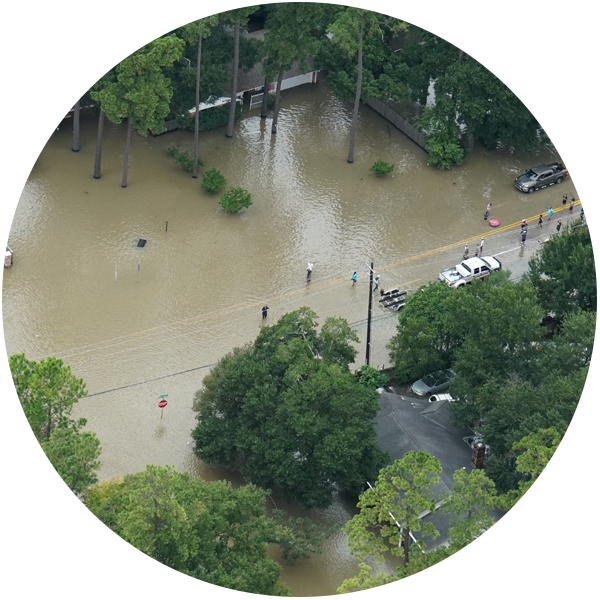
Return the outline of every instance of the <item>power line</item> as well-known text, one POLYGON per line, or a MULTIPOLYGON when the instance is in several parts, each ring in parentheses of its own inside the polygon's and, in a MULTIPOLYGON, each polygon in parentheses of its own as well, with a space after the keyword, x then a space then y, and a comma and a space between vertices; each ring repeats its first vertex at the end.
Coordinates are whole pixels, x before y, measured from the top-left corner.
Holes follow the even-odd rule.
POLYGON ((217 365, 219 363, 213 363, 197 367, 196 367, 179 372, 146 380, 144 381, 126 385, 95 393, 84 396, 84 398, 87 398, 104 394, 136 386, 142 385, 146 383, 152 382, 172 377, 217 365))

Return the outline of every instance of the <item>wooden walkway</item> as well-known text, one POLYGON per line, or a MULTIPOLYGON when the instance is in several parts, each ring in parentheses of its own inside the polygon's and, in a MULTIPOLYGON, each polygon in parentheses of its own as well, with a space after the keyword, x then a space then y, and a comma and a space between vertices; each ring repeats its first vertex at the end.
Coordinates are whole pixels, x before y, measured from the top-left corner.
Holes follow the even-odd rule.
POLYGON ((366 104, 391 123, 420 147, 427 152, 427 149, 425 143, 425 134, 409 123, 407 119, 399 115, 383 102, 375 98, 370 98, 366 104))

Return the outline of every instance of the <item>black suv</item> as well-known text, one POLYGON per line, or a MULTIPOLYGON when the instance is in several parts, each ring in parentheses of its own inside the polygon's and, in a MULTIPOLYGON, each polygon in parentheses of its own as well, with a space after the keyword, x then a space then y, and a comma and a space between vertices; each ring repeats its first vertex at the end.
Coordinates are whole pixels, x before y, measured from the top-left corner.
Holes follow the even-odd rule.
POLYGON ((516 178, 514 184, 517 189, 526 193, 532 193, 538 190, 553 184, 559 184, 568 176, 568 172, 562 164, 558 163, 553 163, 549 165, 539 165, 530 169, 522 175, 516 178))

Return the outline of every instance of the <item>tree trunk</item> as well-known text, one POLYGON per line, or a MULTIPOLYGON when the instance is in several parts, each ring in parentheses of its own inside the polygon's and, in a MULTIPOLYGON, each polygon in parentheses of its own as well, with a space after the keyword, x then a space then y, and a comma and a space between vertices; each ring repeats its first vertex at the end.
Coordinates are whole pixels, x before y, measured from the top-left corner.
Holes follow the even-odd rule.
POLYGON ((127 177, 129 157, 131 139, 132 129, 132 115, 130 114, 128 118, 127 133, 125 152, 123 173, 122 184, 121 184, 123 188, 127 187, 127 177))
POLYGON ((268 78, 269 77, 265 76, 265 80, 263 88, 263 96, 261 110, 261 119, 265 119, 267 117, 268 107, 269 83, 268 78))
POLYGON ((275 99, 274 111, 272 125, 271 133, 276 135, 277 131, 277 125, 279 110, 281 89, 282 81, 284 70, 283 64, 280 68, 277 81, 277 87, 275 99))
MULTIPOLYGON (((79 152, 79 113, 81 105, 81 77, 78 75, 81 68, 81 62, 79 59, 79 54, 81 51, 81 40, 77 40, 77 57, 75 60, 75 109, 73 112, 73 152, 79 152)), ((79 27, 81 27, 81 14, 78 10, 76 14, 77 18, 77 23, 79 23, 79 27)))
MULTIPOLYGON (((100 179, 102 176, 100 170, 102 163, 102 142, 104 139, 104 111, 100 108, 100 115, 98 118, 98 135, 96 139, 96 160, 94 163, 94 179, 100 179)), ((113 28, 112 17, 108 14, 108 38, 112 40, 113 28)), ((107 7, 110 9, 111 2, 107 2, 107 7)), ((106 71, 110 70, 107 64, 105 67, 106 71)))
POLYGON ((196 77, 195 115, 194 144, 194 154, 192 174, 192 178, 197 178, 198 162, 199 127, 199 114, 200 92, 201 55, 202 43, 202 32, 200 32, 198 42, 197 70, 196 77))
POLYGON ((409 560, 410 538, 410 530, 406 527, 406 532, 404 538, 403 544, 404 548, 404 566, 406 567, 408 564, 409 560))
POLYGON ((101 108, 99 116, 97 139, 94 172, 94 178, 97 179, 101 178, 101 159, 103 138, 103 134, 105 118, 105 113, 101 108))
POLYGON ((465 48, 467 44, 467 37, 469 33, 469 15, 467 15, 465 22, 467 25, 463 34, 463 40, 460 45, 460 51, 458 54, 458 64, 460 65, 462 62, 462 58, 465 52, 465 48))
POLYGON ((233 137, 233 132, 235 116, 237 88, 237 81, 239 61, 239 47, 240 25, 239 19, 235 24, 234 51, 232 86, 229 119, 226 134, 227 137, 233 137))
MULTIPOLYGON (((353 163, 354 157, 354 151, 356 131, 362 83, 362 51, 363 29, 363 22, 361 21, 359 32, 358 59, 358 66, 357 87, 354 108, 350 134, 349 153, 347 163, 353 163)), ((361 20, 362 18, 362 10, 361 12, 361 20)))

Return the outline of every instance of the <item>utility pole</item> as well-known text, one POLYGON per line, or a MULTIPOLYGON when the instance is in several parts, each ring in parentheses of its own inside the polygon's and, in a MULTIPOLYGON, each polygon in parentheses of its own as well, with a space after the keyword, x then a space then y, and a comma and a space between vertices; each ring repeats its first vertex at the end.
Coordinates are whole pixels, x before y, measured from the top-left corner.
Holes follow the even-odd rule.
POLYGON ((371 330, 372 304, 372 295, 373 273, 373 262, 371 262, 371 265, 366 265, 369 270, 369 296, 368 313, 367 326, 366 349, 366 359, 365 364, 370 367, 370 352, 371 330))

